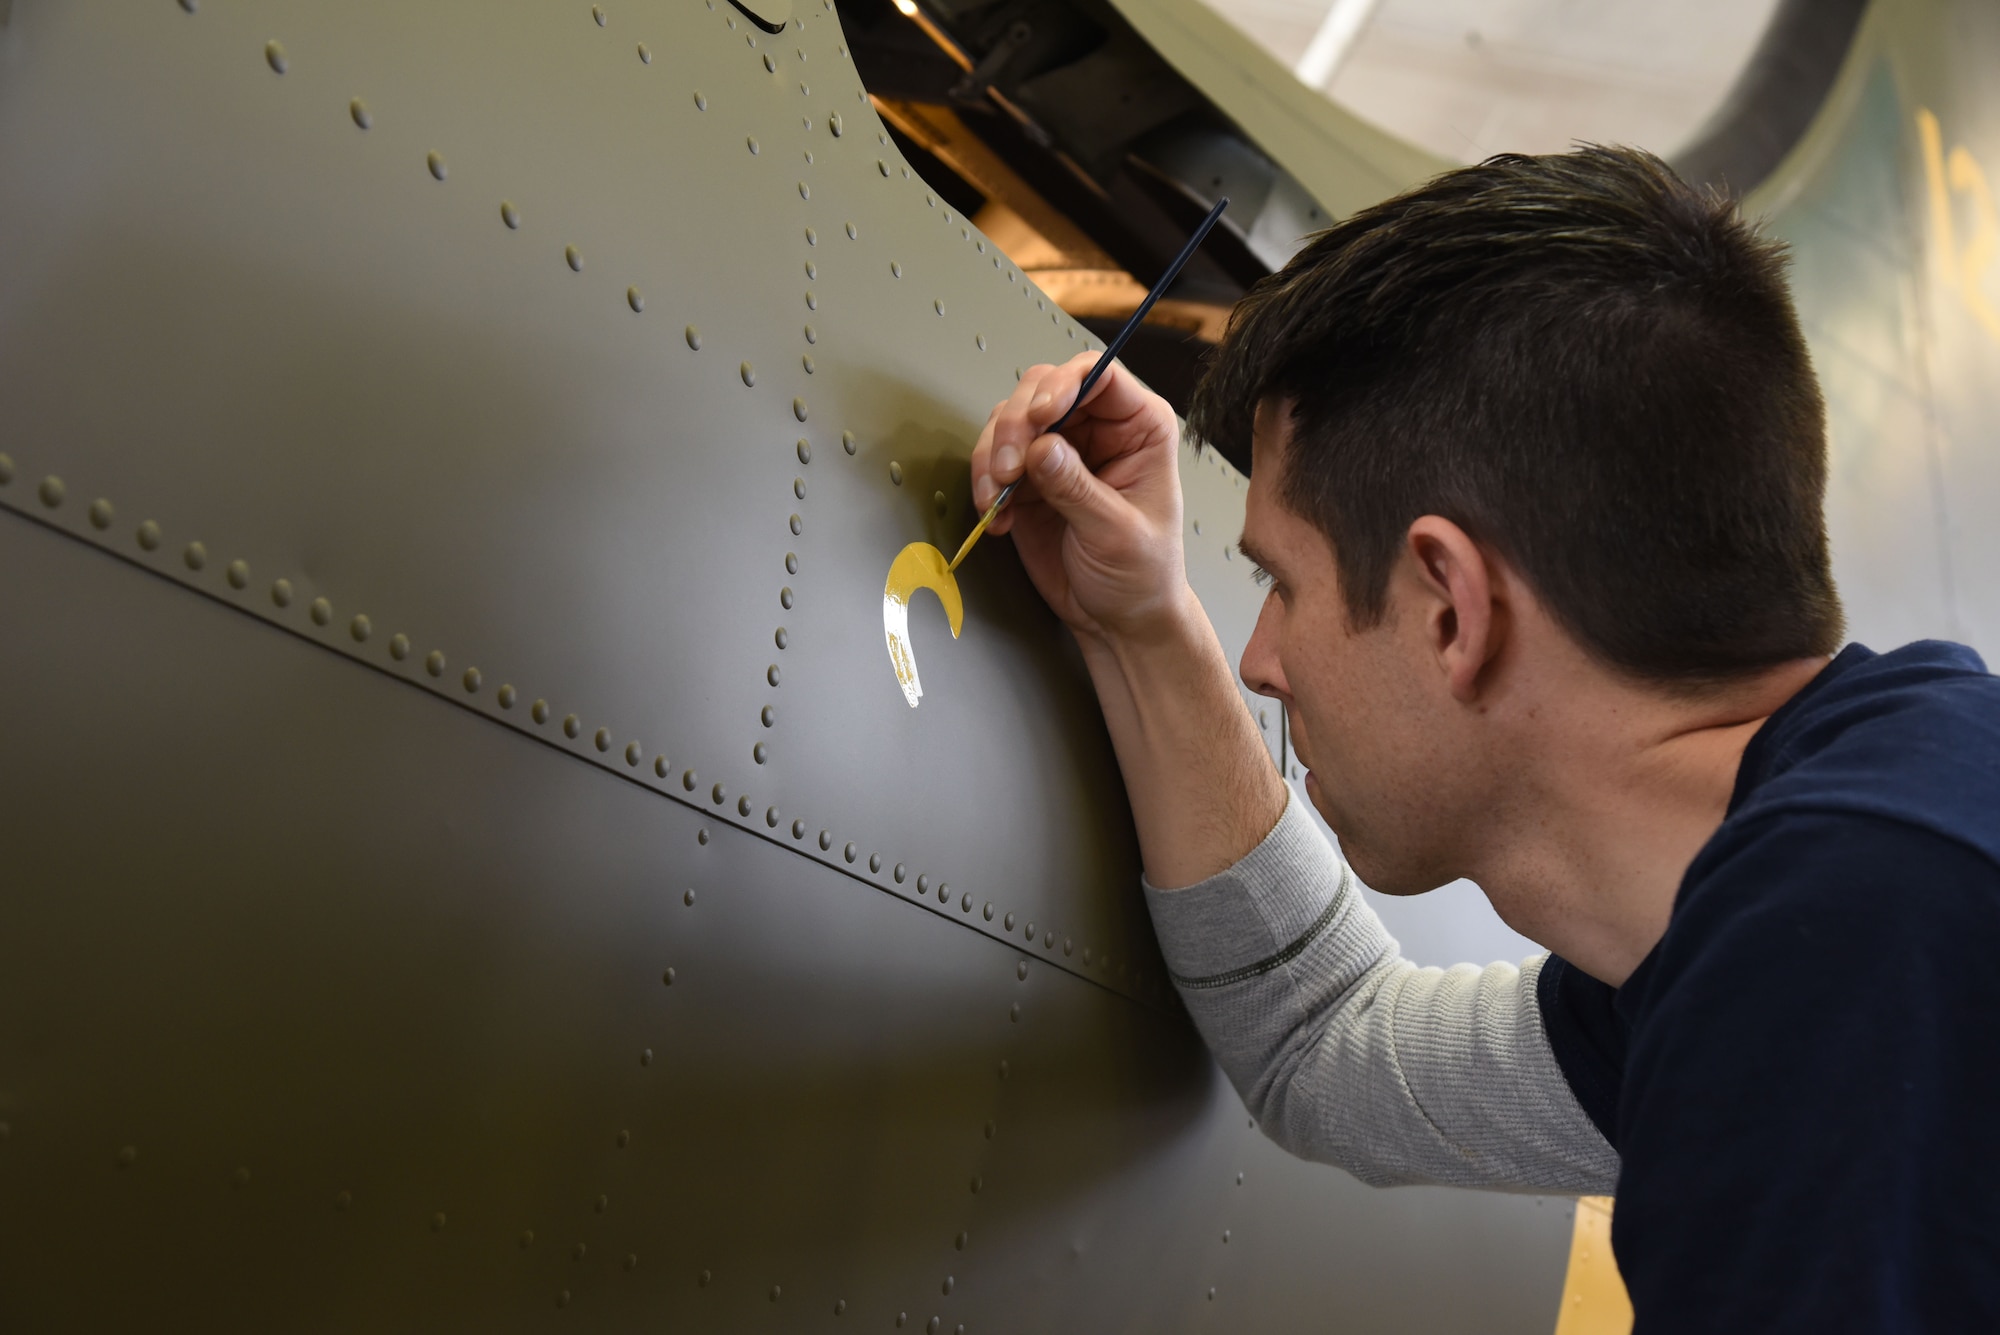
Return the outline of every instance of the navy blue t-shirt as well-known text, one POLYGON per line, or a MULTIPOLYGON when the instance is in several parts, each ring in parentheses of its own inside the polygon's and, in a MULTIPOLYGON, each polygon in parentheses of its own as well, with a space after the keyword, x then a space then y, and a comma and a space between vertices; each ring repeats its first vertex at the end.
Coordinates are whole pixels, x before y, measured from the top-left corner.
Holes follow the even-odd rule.
POLYGON ((1622 1155, 1612 1241, 1637 1314, 1636 1335, 1676 1332, 2000 1331, 2000 680, 1965 646, 1925 641, 1882 655, 1851 645, 1760 729, 1745 749, 1726 819, 1686 871, 1664 938, 1618 990, 1553 957, 1537 984, 1544 1023, 1556 1057, 1581 1105, 1622 1155))

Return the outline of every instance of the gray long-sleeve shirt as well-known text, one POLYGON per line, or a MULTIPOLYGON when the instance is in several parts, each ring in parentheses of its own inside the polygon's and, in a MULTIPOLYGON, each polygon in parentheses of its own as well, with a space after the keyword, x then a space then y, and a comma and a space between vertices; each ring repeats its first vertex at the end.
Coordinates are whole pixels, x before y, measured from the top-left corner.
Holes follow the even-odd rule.
POLYGON ((1182 997, 1208 1045, 1264 1131, 1293 1154, 1338 1165, 1371 1185, 1429 1183, 1548 1192, 1609 1193, 1620 1161, 1571 1093, 1544 1030, 1534 984, 1547 955, 1512 964, 1425 969, 1406 960, 1360 892, 1351 871, 1294 798, 1272 832, 1234 867, 1186 889, 1145 889, 1161 945, 1182 997))

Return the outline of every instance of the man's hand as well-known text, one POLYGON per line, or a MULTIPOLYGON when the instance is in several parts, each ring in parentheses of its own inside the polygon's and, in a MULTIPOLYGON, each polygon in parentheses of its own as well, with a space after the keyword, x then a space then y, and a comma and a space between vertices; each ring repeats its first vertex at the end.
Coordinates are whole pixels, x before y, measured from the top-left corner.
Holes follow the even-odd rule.
POLYGON ((1022 562, 1042 595, 1076 634, 1124 774, 1148 876, 1156 887, 1185 886, 1222 870, 1239 859, 1273 828, 1287 799, 1214 631, 1188 585, 1181 531, 1183 510, 1177 460, 1178 424, 1170 406, 1114 362, 1059 437, 1045 432, 1069 407, 1095 358, 1085 353, 1061 366, 1036 366, 992 413, 973 454, 973 497, 982 510, 1016 477, 1025 482, 989 531, 1012 534, 1022 562))
POLYGON ((1081 637, 1109 640, 1153 637, 1186 612, 1188 599, 1181 534, 1182 502, 1177 469, 1178 422, 1166 401, 1146 388, 1121 364, 1113 362, 1058 437, 1045 431, 1068 410, 1098 354, 1082 353, 1061 366, 1038 365, 1025 373, 1013 393, 992 411, 972 455, 973 499, 982 513, 1006 484, 1024 477, 1023 485, 988 530, 992 534, 1012 533, 1022 563, 1051 608, 1081 637))

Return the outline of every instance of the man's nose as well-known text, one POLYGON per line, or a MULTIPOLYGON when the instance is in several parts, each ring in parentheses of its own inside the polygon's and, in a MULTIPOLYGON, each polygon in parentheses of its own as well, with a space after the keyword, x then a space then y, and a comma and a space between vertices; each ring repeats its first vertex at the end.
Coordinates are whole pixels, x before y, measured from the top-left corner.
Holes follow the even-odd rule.
POLYGON ((1240 678, 1252 692, 1289 704, 1290 696, 1277 651, 1283 608, 1274 594, 1267 594, 1251 636, 1246 644, 1239 666, 1240 678))

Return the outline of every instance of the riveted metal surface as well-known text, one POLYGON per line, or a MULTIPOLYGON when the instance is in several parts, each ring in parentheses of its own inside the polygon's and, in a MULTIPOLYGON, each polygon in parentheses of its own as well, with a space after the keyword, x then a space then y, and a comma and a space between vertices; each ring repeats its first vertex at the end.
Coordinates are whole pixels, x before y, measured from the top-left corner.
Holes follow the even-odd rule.
POLYGON ((9 401, 73 471, 119 481, 124 497, 339 606, 572 703, 591 723, 662 739, 734 785, 896 853, 965 868, 964 879, 1136 959, 1150 954, 1136 898, 1118 783, 1072 652, 1001 548, 963 574, 977 613, 966 640, 931 644, 932 707, 908 711, 871 628, 882 569, 909 538, 953 541, 968 525, 964 456, 979 421, 1012 380, 972 339, 905 337, 910 314, 977 309, 1011 362, 1065 356, 1085 341, 977 258, 961 220, 923 201, 921 183, 871 170, 882 145, 805 129, 794 108, 852 103, 848 119, 874 122, 824 8, 787 31, 784 53, 821 71, 807 89, 778 80, 707 11, 639 10, 623 21, 677 34, 644 65, 592 23, 548 7, 293 6, 261 10, 253 22, 285 30, 286 76, 236 57, 252 20, 239 13, 98 15, 48 8, 22 14, 12 39, 31 54, 7 92, 8 125, 31 126, 76 99, 118 99, 137 119, 79 129, 69 152, 104 192, 79 236, 65 195, 34 189, 35 142, 16 134, 0 143, 22 198, 15 252, 45 276, 9 313, 9 401), (740 607, 785 549, 795 536, 814 615, 797 624, 786 693, 805 746, 778 739, 757 783, 733 770, 768 692, 740 607), (150 359, 100 402, 91 431, 72 430, 60 387, 33 383, 87 344, 100 356, 150 359), (811 223, 848 239, 817 247, 815 373, 783 354, 797 328, 774 313, 806 295, 794 276, 811 223), (801 425, 857 447, 809 493, 812 510, 843 517, 820 530, 782 471, 801 425), (995 724, 1031 740, 1047 762, 1005 785, 960 763, 995 724), (915 814, 921 795, 947 794, 969 809, 976 790, 983 818, 951 831, 915 814), (222 398, 200 390, 206 358, 239 365, 241 391, 222 398), (302 407, 304 386, 369 386, 327 414, 302 407), (603 538, 555 549, 526 535, 574 525, 603 538), (480 91, 491 67, 528 69, 505 99, 480 91), (127 232, 113 222, 165 197, 158 226, 127 232), (727 185, 731 208, 697 207, 690 181, 727 185), (901 493, 876 482, 891 453, 917 483, 901 493), (919 287, 879 280, 891 244, 919 287), (792 165, 809 152, 817 190, 802 200, 792 165), (106 299, 126 287, 158 294, 143 306, 106 299), (372 117, 364 134, 350 113, 359 87, 372 117), (730 150, 754 130, 761 157, 730 150), (708 110, 688 97, 698 69, 708 110))

